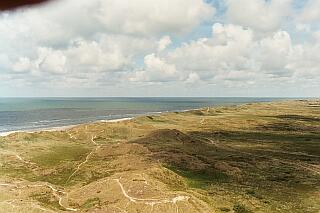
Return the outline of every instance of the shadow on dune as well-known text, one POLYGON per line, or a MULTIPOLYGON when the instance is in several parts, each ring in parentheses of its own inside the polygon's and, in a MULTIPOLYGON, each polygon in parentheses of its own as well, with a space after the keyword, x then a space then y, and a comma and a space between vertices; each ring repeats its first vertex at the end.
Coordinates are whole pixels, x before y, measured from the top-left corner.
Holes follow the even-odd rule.
POLYGON ((267 200, 272 200, 281 202, 284 200, 293 204, 300 201, 299 193, 303 195, 314 191, 316 186, 320 184, 319 177, 299 164, 305 162, 320 165, 320 144, 316 142, 320 140, 320 135, 308 134, 298 136, 293 134, 281 134, 270 132, 221 131, 211 132, 205 132, 197 131, 184 133, 175 129, 162 129, 154 131, 148 135, 132 142, 140 144, 148 148, 152 154, 150 158, 161 163, 166 167, 185 178, 191 188, 199 188, 210 191, 213 186, 225 188, 234 192, 238 192, 242 190, 246 194, 248 190, 254 192, 254 196, 267 200), (305 146, 297 146, 297 151, 283 150, 280 148, 294 143, 295 144, 303 143, 305 146), (309 157, 307 153, 308 149, 302 147, 308 147, 314 151, 309 157), (290 192, 294 192, 289 196, 285 196, 290 192))

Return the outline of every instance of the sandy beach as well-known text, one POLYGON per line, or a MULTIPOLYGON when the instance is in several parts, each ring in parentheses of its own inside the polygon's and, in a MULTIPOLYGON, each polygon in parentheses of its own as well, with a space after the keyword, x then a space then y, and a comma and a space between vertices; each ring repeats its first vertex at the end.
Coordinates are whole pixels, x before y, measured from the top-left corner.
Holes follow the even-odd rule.
MULTIPOLYGON (((82 124, 74 124, 76 125, 71 125, 56 127, 43 128, 31 130, 21 130, 5 132, 0 133, 0 137, 4 137, 14 133, 22 132, 27 133, 45 132, 58 131, 62 131, 67 130, 82 124)), ((133 117, 131 117, 129 118, 112 119, 110 120, 101 120, 93 122, 92 123, 102 122, 109 123, 113 123, 118 122, 125 121, 133 119, 133 117)))

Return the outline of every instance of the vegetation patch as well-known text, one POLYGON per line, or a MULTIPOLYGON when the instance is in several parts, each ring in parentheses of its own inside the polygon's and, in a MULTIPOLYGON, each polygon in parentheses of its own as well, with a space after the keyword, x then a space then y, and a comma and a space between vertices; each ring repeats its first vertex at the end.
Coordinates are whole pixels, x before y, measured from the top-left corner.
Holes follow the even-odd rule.
MULTIPOLYGON (((251 104, 235 107, 228 107, 179 113, 165 113, 160 115, 144 116, 127 122, 86 124, 73 128, 71 132, 46 132, 34 134, 18 133, 0 139, 1 154, 0 173, 1 193, 6 197, 15 196, 16 200, 27 200, 30 193, 45 209, 62 210, 53 191, 46 187, 41 188, 42 192, 27 185, 48 184, 62 191, 56 192, 63 197, 63 204, 83 211, 91 212, 99 209, 108 212, 126 209, 131 212, 148 212, 152 207, 144 202, 130 203, 127 195, 137 199, 170 199, 176 196, 180 200, 184 195, 190 197, 188 201, 178 200, 179 212, 213 212, 250 213, 257 209, 261 212, 319 212, 320 203, 319 188, 320 143, 319 120, 320 108, 308 107, 313 101, 297 102, 291 102, 251 104), (67 181, 71 174, 76 171, 71 179, 67 181), (92 136, 96 145, 91 141, 92 136)), ((171 202, 154 205, 154 212, 176 212, 171 202)), ((18 201, 13 205, 21 205, 18 201)))
POLYGON ((32 170, 26 167, 21 166, 17 166, 10 164, 4 164, 4 165, 0 167, 0 177, 2 176, 6 177, 4 176, 15 178, 23 178, 29 180, 34 178, 35 176, 35 175, 32 170))
POLYGON ((99 198, 97 197, 93 198, 91 198, 87 200, 86 201, 82 206, 81 204, 81 209, 89 209, 93 207, 97 207, 101 206, 101 202, 99 198))
POLYGON ((84 145, 77 144, 79 145, 67 145, 55 146, 49 147, 49 149, 43 152, 38 152, 40 153, 35 154, 31 161, 37 164, 37 165, 49 167, 54 166, 56 166, 63 163, 63 162, 74 161, 79 161, 85 158, 86 155, 91 151, 89 148, 82 146, 84 145))
POLYGON ((194 188, 198 188, 205 189, 211 185, 212 184, 217 184, 223 182, 227 182, 228 180, 228 176, 222 172, 218 170, 211 168, 206 169, 197 171, 189 170, 181 168, 171 167, 173 166, 168 166, 166 167, 181 176, 185 178, 186 178, 189 187, 194 188))
POLYGON ((232 210, 230 208, 226 207, 220 207, 219 210, 223 212, 229 212, 232 210))
POLYGON ((254 213, 244 205, 242 204, 235 204, 233 207, 234 212, 237 213, 254 213))
POLYGON ((181 177, 174 172, 168 169, 164 169, 156 169, 152 171, 151 176, 155 178, 163 183, 167 184, 171 189, 176 190, 185 190, 186 188, 186 184, 181 177))
POLYGON ((192 110, 187 113, 189 113, 194 115, 201 116, 206 115, 200 110, 192 110))
POLYGON ((41 203, 44 207, 49 207, 47 208, 53 209, 66 210, 59 205, 59 201, 51 192, 47 191, 39 193, 36 193, 30 196, 32 198, 36 200, 41 203))

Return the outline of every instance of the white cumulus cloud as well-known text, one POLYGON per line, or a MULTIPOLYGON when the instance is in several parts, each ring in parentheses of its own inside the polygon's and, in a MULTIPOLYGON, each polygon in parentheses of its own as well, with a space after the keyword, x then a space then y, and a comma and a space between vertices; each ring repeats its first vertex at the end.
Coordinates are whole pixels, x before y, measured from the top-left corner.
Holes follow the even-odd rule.
POLYGON ((106 0, 102 1, 99 1, 99 8, 97 17, 104 25, 107 30, 115 32, 119 32, 133 34, 143 34, 150 35, 164 32, 169 33, 184 33, 190 31, 202 21, 212 18, 215 11, 213 7, 201 0, 134 0, 136 1, 128 0, 119 0, 115 1, 111 0, 106 0))
POLYGON ((167 63, 165 60, 158 57, 154 54, 150 54, 150 55, 145 56, 144 61, 145 66, 144 69, 136 72, 134 74, 130 79, 131 81, 148 82, 160 82, 173 81, 178 79, 179 75, 179 74, 176 69, 175 65, 167 63))
POLYGON ((164 36, 159 40, 158 45, 158 52, 165 50, 172 42, 170 37, 168 36, 164 36))
POLYGON ((298 6, 295 0, 220 0, 216 12, 217 1, 197 0, 68 0, 55 0, 45 6, 21 9, 11 12, 0 12, 0 77, 7 90, 3 90, 0 84, 0 94, 7 95, 2 92, 14 90, 10 85, 18 85, 22 88, 48 88, 42 91, 55 91, 55 88, 76 88, 72 91, 95 88, 113 87, 115 92, 121 87, 141 88, 145 85, 171 85, 178 94, 184 94, 184 87, 201 88, 227 89, 229 94, 244 94, 242 88, 255 88, 256 94, 268 94, 267 88, 281 88, 296 92, 299 87, 304 94, 309 94, 311 90, 302 88, 319 88, 320 53, 320 0, 308 0, 298 6))
POLYGON ((284 21, 284 18, 290 14, 291 10, 291 6, 292 0, 272 0, 268 1, 262 0, 226 0, 227 10, 226 14, 227 18, 230 22, 254 29, 259 31, 266 32, 273 31, 279 29, 281 25, 284 21))

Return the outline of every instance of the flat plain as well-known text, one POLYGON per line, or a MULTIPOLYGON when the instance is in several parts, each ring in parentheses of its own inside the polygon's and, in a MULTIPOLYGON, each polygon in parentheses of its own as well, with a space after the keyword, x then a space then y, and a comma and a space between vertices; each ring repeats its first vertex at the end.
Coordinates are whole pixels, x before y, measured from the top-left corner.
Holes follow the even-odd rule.
POLYGON ((298 100, 261 103, 255 103, 232 106, 208 108, 183 112, 174 112, 144 116, 121 122, 99 122, 81 125, 62 131, 28 133, 18 132, 5 137, 0 137, 0 212, 130 212, 231 212, 239 213, 262 212, 283 212, 320 213, 320 100, 298 100))

